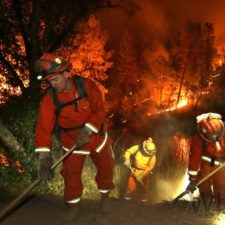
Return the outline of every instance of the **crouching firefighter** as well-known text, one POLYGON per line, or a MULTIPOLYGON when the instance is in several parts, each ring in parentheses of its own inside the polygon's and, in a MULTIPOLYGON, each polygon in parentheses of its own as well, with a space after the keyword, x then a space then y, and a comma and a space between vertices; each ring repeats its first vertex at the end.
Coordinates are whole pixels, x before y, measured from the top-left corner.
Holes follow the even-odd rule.
POLYGON ((39 154, 39 178, 45 180, 52 178, 51 169, 51 139, 55 127, 60 131, 59 136, 62 146, 63 151, 65 152, 76 144, 78 149, 71 154, 63 161, 63 165, 61 173, 64 179, 64 200, 68 208, 68 212, 67 219, 72 222, 76 219, 79 209, 79 205, 83 189, 81 177, 82 170, 86 156, 90 156, 97 169, 97 173, 95 179, 98 189, 102 196, 100 205, 104 208, 105 201, 106 203, 110 192, 114 188, 113 181, 113 170, 114 164, 110 149, 111 141, 104 127, 105 114, 103 97, 101 92, 94 82, 89 79, 71 75, 71 63, 60 58, 53 54, 45 53, 35 64, 35 70, 38 75, 37 78, 41 80, 46 80, 49 84, 49 88, 44 95, 41 101, 37 123, 35 139, 35 152, 39 154))
MULTIPOLYGON (((224 125, 221 115, 216 113, 205 113, 197 116, 197 131, 192 139, 190 151, 190 156, 188 172, 190 182, 186 189, 192 192, 196 189, 196 184, 201 180, 220 166, 225 160, 225 148, 224 125)), ((207 197, 211 197, 213 196, 217 198, 220 197, 225 198, 225 169, 221 169, 198 186, 201 196, 207 197)))
POLYGON ((142 190, 141 195, 141 201, 145 203, 148 199, 149 184, 150 178, 150 174, 151 174, 156 162, 156 148, 154 143, 153 142, 152 138, 149 137, 149 138, 144 141, 143 144, 133 146, 125 151, 124 156, 124 165, 128 167, 130 170, 130 174, 128 179, 127 190, 124 197, 126 200, 130 200, 135 192, 137 187, 137 184, 139 184, 142 190))

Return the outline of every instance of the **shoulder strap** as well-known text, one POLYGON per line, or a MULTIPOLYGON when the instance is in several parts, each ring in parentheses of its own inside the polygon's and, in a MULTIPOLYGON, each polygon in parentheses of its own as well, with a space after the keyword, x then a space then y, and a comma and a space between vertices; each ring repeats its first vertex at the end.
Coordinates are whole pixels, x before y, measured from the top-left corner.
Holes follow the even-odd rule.
POLYGON ((203 150, 206 150, 208 146, 208 144, 206 143, 207 142, 201 139, 202 145, 203 150))
POLYGON ((80 96, 72 100, 65 103, 59 101, 57 95, 56 91, 54 88, 50 87, 48 90, 53 99, 53 102, 56 108, 55 115, 56 115, 56 119, 55 130, 58 130, 55 132, 59 134, 60 130, 62 130, 66 131, 79 129, 83 127, 83 124, 80 125, 75 127, 66 128, 60 127, 58 123, 57 122, 58 117, 63 107, 70 105, 75 104, 75 109, 77 112, 77 102, 82 98, 86 98, 88 97, 86 92, 85 85, 85 81, 83 77, 76 75, 72 77, 80 96))
POLYGON ((57 91, 53 88, 51 86, 48 90, 48 91, 52 97, 53 98, 53 102, 56 107, 56 111, 55 112, 56 116, 58 116, 63 106, 63 102, 62 104, 58 99, 56 92, 57 91))
POLYGON ((74 78, 73 79, 76 86, 80 95, 80 98, 88 97, 86 92, 85 85, 85 81, 83 77, 76 75, 72 77, 74 78))

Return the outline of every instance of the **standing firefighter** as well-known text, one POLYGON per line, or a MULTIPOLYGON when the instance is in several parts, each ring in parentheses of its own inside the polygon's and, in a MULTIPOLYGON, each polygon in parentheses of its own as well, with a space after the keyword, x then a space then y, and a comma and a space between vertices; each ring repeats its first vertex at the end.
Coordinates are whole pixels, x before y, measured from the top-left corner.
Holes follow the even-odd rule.
POLYGON ((142 193, 141 200, 142 202, 146 202, 148 198, 149 180, 149 176, 155 165, 156 161, 156 155, 155 157, 156 149, 154 142, 153 144, 152 138, 149 138, 144 141, 142 145, 137 145, 133 146, 125 151, 124 156, 124 165, 128 167, 130 169, 130 173, 128 181, 127 190, 125 196, 124 196, 126 200, 130 200, 135 191, 136 191, 137 183, 139 183, 142 189, 142 193))
POLYGON ((110 192, 113 188, 113 159, 110 150, 111 141, 104 128, 104 121, 105 117, 104 104, 102 94, 94 82, 88 79, 75 76, 70 76, 70 71, 72 66, 70 62, 61 59, 53 54, 45 53, 40 59, 36 61, 35 69, 38 74, 38 79, 45 80, 49 83, 50 87, 43 97, 40 106, 36 129, 35 144, 35 152, 39 154, 39 178, 45 180, 52 178, 51 169, 51 159, 50 155, 51 143, 51 138, 54 130, 57 128, 63 151, 68 151, 75 143, 80 151, 75 151, 66 158, 63 163, 63 167, 61 173, 64 179, 64 200, 68 206, 68 212, 67 219, 72 222, 76 219, 79 209, 79 204, 83 189, 81 177, 82 170, 86 156, 90 156, 97 169, 97 173, 95 178, 101 197, 101 206, 104 207, 107 198, 110 192))
MULTIPOLYGON (((222 116, 216 113, 208 113, 197 116, 197 133, 192 139, 190 154, 189 168, 188 171, 190 182, 187 189, 193 192, 196 188, 196 183, 203 178, 208 174, 216 169, 220 165, 225 161, 225 147, 224 128, 224 124, 222 120, 222 116)), ((222 169, 204 182, 200 186, 199 184, 199 189, 201 196, 216 196, 225 197, 225 170, 222 169)))

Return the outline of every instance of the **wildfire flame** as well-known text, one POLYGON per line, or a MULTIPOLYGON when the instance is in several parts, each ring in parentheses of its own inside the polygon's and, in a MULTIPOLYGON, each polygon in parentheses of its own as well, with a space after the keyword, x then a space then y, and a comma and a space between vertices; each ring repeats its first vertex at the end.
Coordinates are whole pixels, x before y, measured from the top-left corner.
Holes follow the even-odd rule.
MULTIPOLYGON (((7 156, 2 154, 0 154, 0 165, 1 165, 6 168, 10 168, 8 167, 12 166, 7 156)), ((24 173, 24 169, 22 168, 22 164, 17 160, 15 163, 16 171, 20 174, 24 173)))
POLYGON ((168 108, 161 110, 157 111, 159 112, 154 113, 148 112, 147 115, 150 116, 154 114, 159 114, 165 112, 172 111, 177 109, 182 108, 188 105, 189 100, 187 99, 189 98, 184 98, 180 100, 178 104, 168 108))

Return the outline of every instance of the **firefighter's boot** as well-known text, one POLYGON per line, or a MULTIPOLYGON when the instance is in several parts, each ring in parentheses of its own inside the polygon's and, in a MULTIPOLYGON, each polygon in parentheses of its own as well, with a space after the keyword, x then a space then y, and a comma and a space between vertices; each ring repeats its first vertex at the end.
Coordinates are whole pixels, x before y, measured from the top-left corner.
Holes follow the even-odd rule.
POLYGON ((100 211, 105 214, 110 213, 112 211, 111 208, 111 207, 109 199, 109 192, 107 193, 101 193, 100 206, 100 211))
POLYGON ((142 190, 141 197, 141 202, 143 203, 147 203, 149 199, 149 192, 147 188, 147 187, 144 186, 142 190))
POLYGON ((66 225, 75 225, 76 222, 79 215, 80 209, 80 208, 79 204, 69 204, 69 208, 68 206, 67 211, 64 218, 65 224, 66 225))

